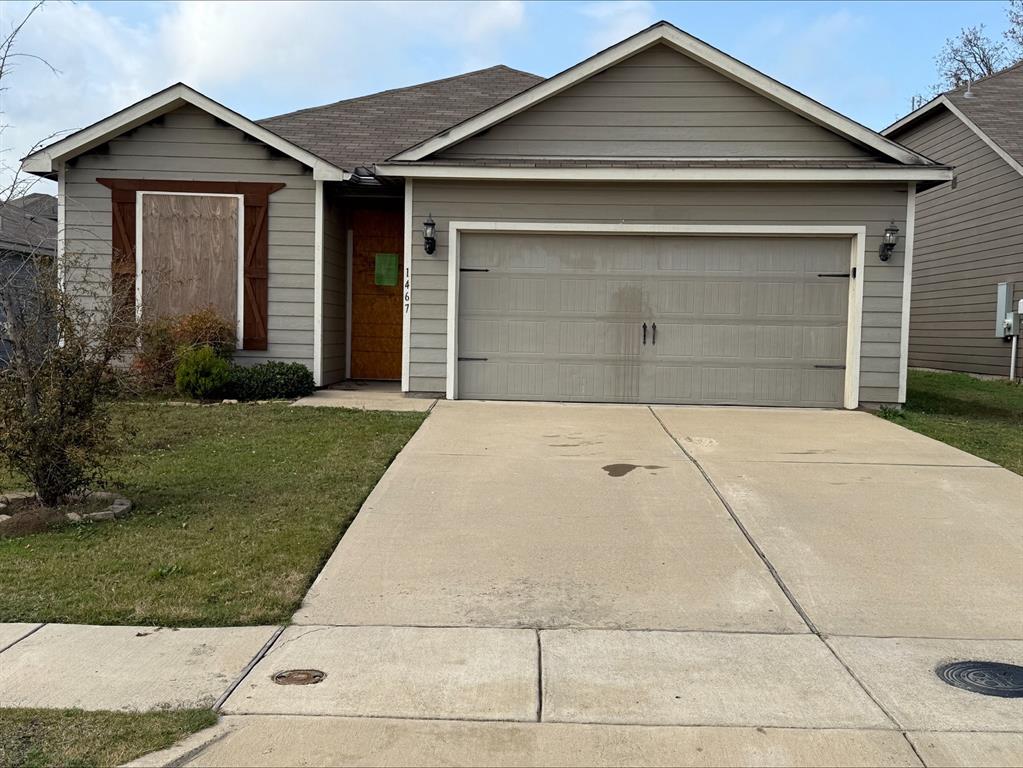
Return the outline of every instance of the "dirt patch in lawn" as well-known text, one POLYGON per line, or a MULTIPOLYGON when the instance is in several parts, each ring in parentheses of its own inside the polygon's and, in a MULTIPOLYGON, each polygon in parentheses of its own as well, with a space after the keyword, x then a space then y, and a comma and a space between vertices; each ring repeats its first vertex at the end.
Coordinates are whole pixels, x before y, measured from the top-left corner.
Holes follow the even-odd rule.
POLYGON ((124 497, 107 492, 95 493, 81 499, 55 507, 44 506, 34 495, 19 492, 0 495, 0 538, 14 538, 43 532, 65 524, 83 521, 98 521, 123 517, 132 506, 124 497))

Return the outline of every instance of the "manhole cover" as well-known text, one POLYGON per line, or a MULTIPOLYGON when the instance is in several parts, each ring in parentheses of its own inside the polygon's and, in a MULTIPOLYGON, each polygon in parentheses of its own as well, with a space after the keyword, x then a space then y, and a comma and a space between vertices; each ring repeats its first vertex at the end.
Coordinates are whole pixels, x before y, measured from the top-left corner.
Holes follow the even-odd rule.
POLYGON ((272 678, 274 682, 280 685, 309 685, 321 682, 325 677, 325 673, 319 670, 311 669, 298 669, 294 670, 287 670, 276 673, 272 678))
POLYGON ((1007 698, 1023 698, 1023 666, 997 662, 975 661, 959 661, 940 666, 935 670, 938 677, 947 684, 969 691, 986 695, 1007 698))

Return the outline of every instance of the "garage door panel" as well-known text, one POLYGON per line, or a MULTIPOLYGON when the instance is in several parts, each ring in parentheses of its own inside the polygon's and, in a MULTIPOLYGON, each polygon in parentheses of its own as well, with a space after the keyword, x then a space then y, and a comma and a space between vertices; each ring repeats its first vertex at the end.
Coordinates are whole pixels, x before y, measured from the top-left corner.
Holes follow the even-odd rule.
POLYGON ((601 294, 603 287, 602 281, 591 279, 579 279, 563 278, 558 280, 560 300, 556 310, 562 313, 577 313, 592 314, 598 312, 598 298, 601 294))
POLYGON ((623 314, 637 316, 642 316, 646 309, 645 281, 639 280, 608 280, 606 291, 606 313, 611 314, 623 314))
POLYGON ((581 321, 567 322, 563 321, 559 323, 560 328, 558 352, 563 355, 584 355, 591 358, 597 350, 597 337, 598 329, 596 323, 581 321))
POLYGON ((758 360, 769 359, 791 359, 802 356, 796 354, 796 338, 801 336, 798 329, 792 326, 759 326, 754 329, 755 337, 755 348, 754 355, 758 360))
POLYGON ((507 345, 502 351, 512 354, 533 354, 540 355, 544 353, 546 348, 546 335, 547 324, 543 321, 519 320, 510 320, 505 323, 507 345))
POLYGON ((488 272, 461 272, 459 296, 459 396, 501 399, 838 406, 843 401, 848 279, 817 277, 847 270, 851 251, 848 239, 667 236, 494 235, 463 235, 461 247, 465 264, 487 264, 488 272), (642 323, 648 326, 647 343, 642 342, 642 323))

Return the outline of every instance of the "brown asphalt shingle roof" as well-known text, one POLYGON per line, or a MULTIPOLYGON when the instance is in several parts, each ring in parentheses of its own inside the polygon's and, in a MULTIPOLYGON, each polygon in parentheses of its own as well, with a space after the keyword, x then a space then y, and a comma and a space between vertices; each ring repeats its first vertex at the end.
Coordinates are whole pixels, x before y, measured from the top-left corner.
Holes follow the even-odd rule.
POLYGON ((964 96, 967 90, 965 86, 946 93, 946 98, 973 122, 994 142, 1017 161, 1023 162, 1023 61, 996 74, 974 82, 971 88, 972 98, 964 96))
POLYGON ((260 125, 349 172, 360 166, 372 166, 508 99, 542 81, 541 77, 500 65, 458 76, 315 107, 257 121, 260 125))

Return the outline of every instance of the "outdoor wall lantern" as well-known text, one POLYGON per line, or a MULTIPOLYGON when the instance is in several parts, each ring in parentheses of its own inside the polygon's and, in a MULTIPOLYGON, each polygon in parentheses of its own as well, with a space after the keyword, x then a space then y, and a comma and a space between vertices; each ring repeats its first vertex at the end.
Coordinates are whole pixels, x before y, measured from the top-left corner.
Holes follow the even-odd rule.
POLYGON ((435 252, 436 246, 436 225, 430 213, 424 224, 423 235, 424 233, 424 249, 426 254, 431 255, 435 252))
POLYGON ((882 242, 880 243, 878 255, 882 262, 888 261, 895 247, 899 230, 894 220, 885 228, 882 242))

